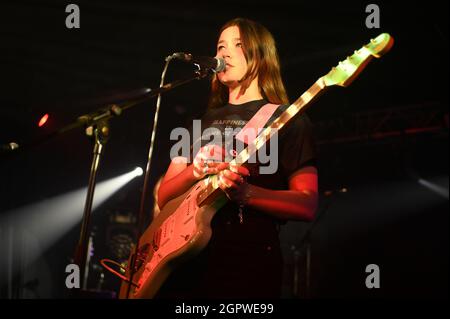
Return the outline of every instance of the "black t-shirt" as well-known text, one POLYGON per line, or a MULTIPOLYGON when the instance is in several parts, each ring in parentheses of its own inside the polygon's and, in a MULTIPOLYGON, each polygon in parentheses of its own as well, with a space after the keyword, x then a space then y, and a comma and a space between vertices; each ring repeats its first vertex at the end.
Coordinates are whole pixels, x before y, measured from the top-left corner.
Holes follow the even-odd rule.
MULTIPOLYGON (((196 258, 184 265, 171 275, 161 290, 161 296, 208 297, 277 297, 281 283, 282 261, 278 233, 280 220, 268 215, 245 207, 243 213, 243 222, 240 223, 238 205, 230 201, 218 211, 211 222, 212 236, 207 248, 196 258)), ((288 185, 289 177, 296 171, 304 166, 315 165, 316 154, 311 122, 304 113, 291 119, 278 133, 278 149, 270 146, 271 140, 266 148, 266 155, 277 150, 277 165, 259 159, 245 165, 251 172, 248 183, 266 188, 277 190, 289 189, 288 185), (276 171, 271 174, 262 173, 261 167, 272 170, 277 166, 276 171)), ((208 110, 201 120, 201 130, 209 136, 195 141, 188 160, 192 163, 194 155, 192 151, 210 143, 213 137, 206 129, 213 128, 222 135, 222 142, 230 158, 236 154, 236 142, 226 143, 234 140, 226 134, 235 135, 254 115, 261 107, 268 103, 266 100, 257 100, 239 105, 228 104, 220 108, 208 110)), ((269 120, 267 126, 290 105, 281 105, 269 120)))

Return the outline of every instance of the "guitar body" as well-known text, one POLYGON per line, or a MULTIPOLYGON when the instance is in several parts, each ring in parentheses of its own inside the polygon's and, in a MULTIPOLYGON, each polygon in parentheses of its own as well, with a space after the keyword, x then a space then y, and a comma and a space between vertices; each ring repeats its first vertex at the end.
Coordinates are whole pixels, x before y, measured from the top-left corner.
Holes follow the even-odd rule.
MULTIPOLYGON (((218 193, 215 198, 203 203, 198 207, 198 196, 207 186, 207 179, 197 183, 188 191, 182 195, 168 202, 140 238, 135 265, 136 270, 131 281, 138 286, 132 284, 128 298, 132 299, 139 298, 152 298, 172 271, 180 264, 198 254, 208 244, 212 233, 210 223, 215 214, 226 202, 226 197, 218 193)), ((127 298, 128 282, 123 280, 118 298, 127 298)), ((129 278, 130 271, 128 267, 125 277, 129 278)), ((127 264, 131 265, 131 256, 127 264)))

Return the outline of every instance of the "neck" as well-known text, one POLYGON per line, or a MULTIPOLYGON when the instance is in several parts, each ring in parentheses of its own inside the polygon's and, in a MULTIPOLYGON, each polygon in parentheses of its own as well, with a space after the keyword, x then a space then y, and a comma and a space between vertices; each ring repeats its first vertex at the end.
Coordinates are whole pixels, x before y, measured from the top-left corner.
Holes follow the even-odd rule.
POLYGON ((258 77, 256 77, 251 83, 250 85, 243 94, 240 94, 241 86, 239 85, 231 87, 230 85, 229 89, 229 103, 237 105, 249 102, 250 101, 261 99, 263 98, 260 92, 258 84, 258 77))

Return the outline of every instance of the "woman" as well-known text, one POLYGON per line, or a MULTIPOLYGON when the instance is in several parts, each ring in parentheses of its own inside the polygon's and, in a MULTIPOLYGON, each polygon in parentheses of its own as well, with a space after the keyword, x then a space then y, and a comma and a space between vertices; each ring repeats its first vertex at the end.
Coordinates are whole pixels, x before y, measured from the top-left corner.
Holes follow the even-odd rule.
MULTIPOLYGON (((209 244, 197 257, 183 265, 173 273, 161 288, 158 297, 255 298, 272 298, 280 296, 283 265, 278 235, 279 224, 286 220, 297 220, 312 221, 317 205, 317 170, 315 164, 315 154, 310 122, 306 116, 296 116, 280 132, 277 152, 278 168, 274 174, 261 174, 261 162, 238 167, 231 167, 226 163, 208 160, 222 158, 234 153, 233 145, 219 146, 206 145, 209 141, 200 141, 202 147, 198 153, 183 161, 172 160, 159 189, 158 203, 161 208, 171 199, 183 194, 195 183, 209 174, 220 174, 220 187, 231 200, 217 212, 211 223, 213 233, 209 244)), ((278 57, 273 37, 267 29, 258 23, 247 19, 237 18, 228 22, 221 28, 217 46, 217 57, 225 60, 227 69, 213 76, 209 109, 202 118, 202 127, 214 127, 224 134, 234 134, 236 128, 242 128, 262 106, 268 103, 281 105, 272 116, 273 121, 287 106, 288 100, 281 78, 278 57)))

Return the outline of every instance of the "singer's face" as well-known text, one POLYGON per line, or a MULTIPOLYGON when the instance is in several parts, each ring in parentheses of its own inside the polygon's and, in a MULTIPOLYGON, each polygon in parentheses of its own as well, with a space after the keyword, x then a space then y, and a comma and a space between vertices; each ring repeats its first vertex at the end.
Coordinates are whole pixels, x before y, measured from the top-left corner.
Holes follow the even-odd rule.
POLYGON ((241 79, 243 78, 247 71, 247 62, 243 51, 239 28, 236 26, 232 26, 225 29, 221 34, 218 41, 216 57, 225 59, 226 67, 225 71, 217 73, 218 78, 221 83, 230 87, 238 86, 241 79))

